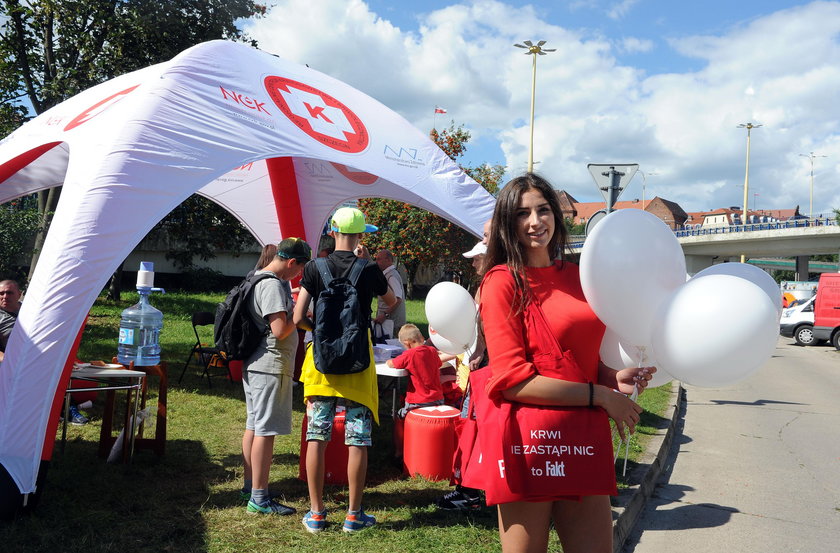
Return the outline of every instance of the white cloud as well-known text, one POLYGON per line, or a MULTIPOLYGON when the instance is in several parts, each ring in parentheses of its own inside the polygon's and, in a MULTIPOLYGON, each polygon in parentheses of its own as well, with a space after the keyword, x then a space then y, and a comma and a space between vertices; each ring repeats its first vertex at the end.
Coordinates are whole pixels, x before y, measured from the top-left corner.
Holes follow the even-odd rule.
POLYGON ((627 37, 618 42, 618 48, 625 53, 643 53, 652 51, 654 47, 653 41, 646 39, 641 39, 634 37, 627 37))
MULTIPOLYGON (((475 136, 497 140, 506 159, 481 160, 508 164, 514 174, 524 169, 527 158, 532 60, 512 45, 523 40, 547 40, 546 47, 558 50, 538 59, 535 140, 536 169, 583 201, 599 198, 586 169, 586 163, 639 162, 644 171, 660 173, 647 181, 647 196, 659 195, 677 202, 690 211, 742 203, 746 133, 736 125, 750 121, 765 125, 752 133, 750 189, 760 194, 759 207, 791 207, 799 203, 807 211, 808 189, 800 153, 823 152, 815 192, 815 209, 825 211, 840 204, 840 149, 840 108, 835 95, 840 86, 840 2, 818 2, 760 17, 715 35, 687 36, 669 42, 675 53, 700 61, 698 71, 649 74, 640 68, 620 64, 616 56, 623 53, 653 55, 653 43, 647 38, 626 38, 615 44, 599 35, 546 22, 534 7, 515 7, 496 0, 476 0, 421 14, 419 28, 403 31, 370 10, 362 0, 280 1, 248 30, 265 50, 308 65, 351 84, 396 110, 423 131, 432 127, 434 105, 447 107, 446 119, 465 124, 475 136)), ((636 177, 624 197, 641 197, 641 179, 636 177)), ((624 14, 635 2, 627 1, 612 5, 615 14, 624 14)))
POLYGON ((612 5, 607 9, 607 15, 610 19, 619 20, 623 18, 639 0, 622 0, 622 1, 612 5))

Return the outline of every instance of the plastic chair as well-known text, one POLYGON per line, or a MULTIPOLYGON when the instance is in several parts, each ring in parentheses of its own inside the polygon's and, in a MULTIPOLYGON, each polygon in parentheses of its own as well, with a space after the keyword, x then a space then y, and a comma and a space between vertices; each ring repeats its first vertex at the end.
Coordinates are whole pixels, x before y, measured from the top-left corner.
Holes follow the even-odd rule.
POLYGON ((210 325, 212 327, 215 317, 212 312, 193 312, 192 319, 192 325, 196 337, 196 341, 185 363, 178 381, 180 385, 182 379, 188 366, 194 357, 195 357, 203 368, 202 377, 206 376, 208 380, 208 386, 212 387, 210 367, 223 366, 227 372, 227 376, 232 383, 233 380, 225 353, 215 347, 211 347, 203 343, 199 334, 198 327, 210 325))

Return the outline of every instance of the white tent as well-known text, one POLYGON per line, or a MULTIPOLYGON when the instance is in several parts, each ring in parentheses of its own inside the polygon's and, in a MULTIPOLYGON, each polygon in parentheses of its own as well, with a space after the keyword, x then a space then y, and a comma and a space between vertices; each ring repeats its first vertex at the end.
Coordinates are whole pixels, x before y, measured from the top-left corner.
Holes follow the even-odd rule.
POLYGON ((237 43, 214 41, 191 48, 170 61, 129 74, 82 92, 24 125, 0 143, 0 203, 39 190, 64 184, 60 202, 0 369, 0 462, 22 493, 33 493, 51 404, 67 355, 87 312, 115 269, 157 222, 192 193, 199 192, 232 212, 264 244, 289 236, 300 236, 315 244, 330 213, 343 201, 364 197, 394 198, 427 209, 479 235, 483 222, 490 217, 494 199, 467 176, 425 135, 385 106, 345 84, 313 70, 237 43))

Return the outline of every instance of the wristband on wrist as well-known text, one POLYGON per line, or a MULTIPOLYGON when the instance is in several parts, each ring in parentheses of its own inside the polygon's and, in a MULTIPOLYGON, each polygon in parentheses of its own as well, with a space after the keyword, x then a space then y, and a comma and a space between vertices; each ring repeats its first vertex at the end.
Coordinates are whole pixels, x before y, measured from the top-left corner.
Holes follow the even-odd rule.
POLYGON ((594 385, 591 381, 587 384, 589 384, 589 407, 592 408, 594 407, 594 385))

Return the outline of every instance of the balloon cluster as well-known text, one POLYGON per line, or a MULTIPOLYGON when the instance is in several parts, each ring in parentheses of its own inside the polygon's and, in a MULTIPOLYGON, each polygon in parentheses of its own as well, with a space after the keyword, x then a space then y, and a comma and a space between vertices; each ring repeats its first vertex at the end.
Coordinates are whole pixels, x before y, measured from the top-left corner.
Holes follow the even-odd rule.
POLYGON ((580 260, 581 285, 588 302, 607 328, 601 347, 601 357, 604 363, 615 369, 654 365, 658 369, 648 387, 660 386, 674 379, 697 386, 714 387, 730 385, 749 376, 769 359, 776 346, 781 305, 781 295, 777 284, 767 273, 756 267, 741 263, 716 264, 687 279, 683 252, 674 234, 659 218, 642 210, 626 209, 611 213, 596 226, 584 244, 580 260))
POLYGON ((456 283, 447 281, 438 283, 432 287, 427 295, 425 303, 425 310, 429 326, 430 339, 439 350, 449 354, 458 355, 474 347, 477 335, 476 326, 476 304, 466 289, 456 283))

